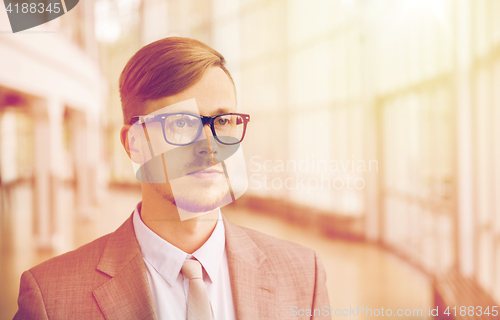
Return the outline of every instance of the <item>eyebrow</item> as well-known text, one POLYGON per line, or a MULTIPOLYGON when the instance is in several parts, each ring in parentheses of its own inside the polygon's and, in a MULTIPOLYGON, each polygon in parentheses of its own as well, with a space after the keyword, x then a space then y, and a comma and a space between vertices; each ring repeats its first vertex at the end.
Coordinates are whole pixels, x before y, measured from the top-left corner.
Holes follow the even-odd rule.
POLYGON ((214 114, 214 115, 228 113, 234 112, 237 110, 230 110, 233 108, 220 107, 222 108, 218 108, 214 114))

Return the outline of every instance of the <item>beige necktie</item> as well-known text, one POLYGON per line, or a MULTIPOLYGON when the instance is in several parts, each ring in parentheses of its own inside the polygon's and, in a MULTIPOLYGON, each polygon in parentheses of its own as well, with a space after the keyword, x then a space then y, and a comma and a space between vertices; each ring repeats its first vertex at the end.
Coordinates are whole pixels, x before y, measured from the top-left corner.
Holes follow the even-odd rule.
POLYGON ((187 320, 213 320, 213 315, 205 284, 203 280, 201 264, 196 260, 185 260, 182 269, 183 274, 187 276, 189 280, 188 302, 187 313, 187 320))

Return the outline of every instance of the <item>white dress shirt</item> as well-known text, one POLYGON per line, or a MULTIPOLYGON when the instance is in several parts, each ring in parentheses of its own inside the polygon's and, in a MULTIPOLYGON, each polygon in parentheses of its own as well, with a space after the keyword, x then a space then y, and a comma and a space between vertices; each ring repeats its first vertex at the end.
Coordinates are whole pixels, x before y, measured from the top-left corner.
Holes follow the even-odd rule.
POLYGON ((189 279, 180 272, 185 259, 196 258, 201 264, 203 268, 203 278, 207 288, 209 299, 211 303, 215 319, 228 320, 236 319, 232 296, 225 243, 225 231, 220 210, 217 224, 209 239, 196 251, 191 255, 182 251, 157 235, 144 224, 136 207, 133 217, 133 223, 136 236, 146 266, 148 278, 154 303, 159 320, 173 320, 186 319, 187 301, 189 286, 189 279))

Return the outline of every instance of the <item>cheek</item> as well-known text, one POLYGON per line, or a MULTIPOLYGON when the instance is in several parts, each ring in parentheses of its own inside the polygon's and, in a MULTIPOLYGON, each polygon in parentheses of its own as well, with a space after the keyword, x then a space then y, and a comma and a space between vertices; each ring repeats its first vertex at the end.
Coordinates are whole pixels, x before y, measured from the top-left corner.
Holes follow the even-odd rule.
POLYGON ((164 153, 164 157, 166 165, 170 166, 174 166, 177 168, 183 168, 193 162, 193 154, 191 148, 188 146, 181 147, 176 147, 171 149, 164 153))
POLYGON ((169 179, 176 179, 185 176, 188 172, 187 170, 194 161, 193 151, 191 146, 185 146, 181 147, 174 147, 162 154, 162 156, 169 179))

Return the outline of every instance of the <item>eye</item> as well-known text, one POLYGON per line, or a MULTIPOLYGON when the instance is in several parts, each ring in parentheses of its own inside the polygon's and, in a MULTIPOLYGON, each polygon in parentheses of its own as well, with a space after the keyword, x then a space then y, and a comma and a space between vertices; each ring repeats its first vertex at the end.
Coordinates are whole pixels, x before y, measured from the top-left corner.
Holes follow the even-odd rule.
POLYGON ((220 125, 225 125, 229 123, 229 119, 222 118, 218 118, 217 120, 217 124, 220 125))
POLYGON ((175 127, 180 128, 182 128, 186 126, 186 124, 185 120, 181 119, 177 120, 174 123, 175 127))

